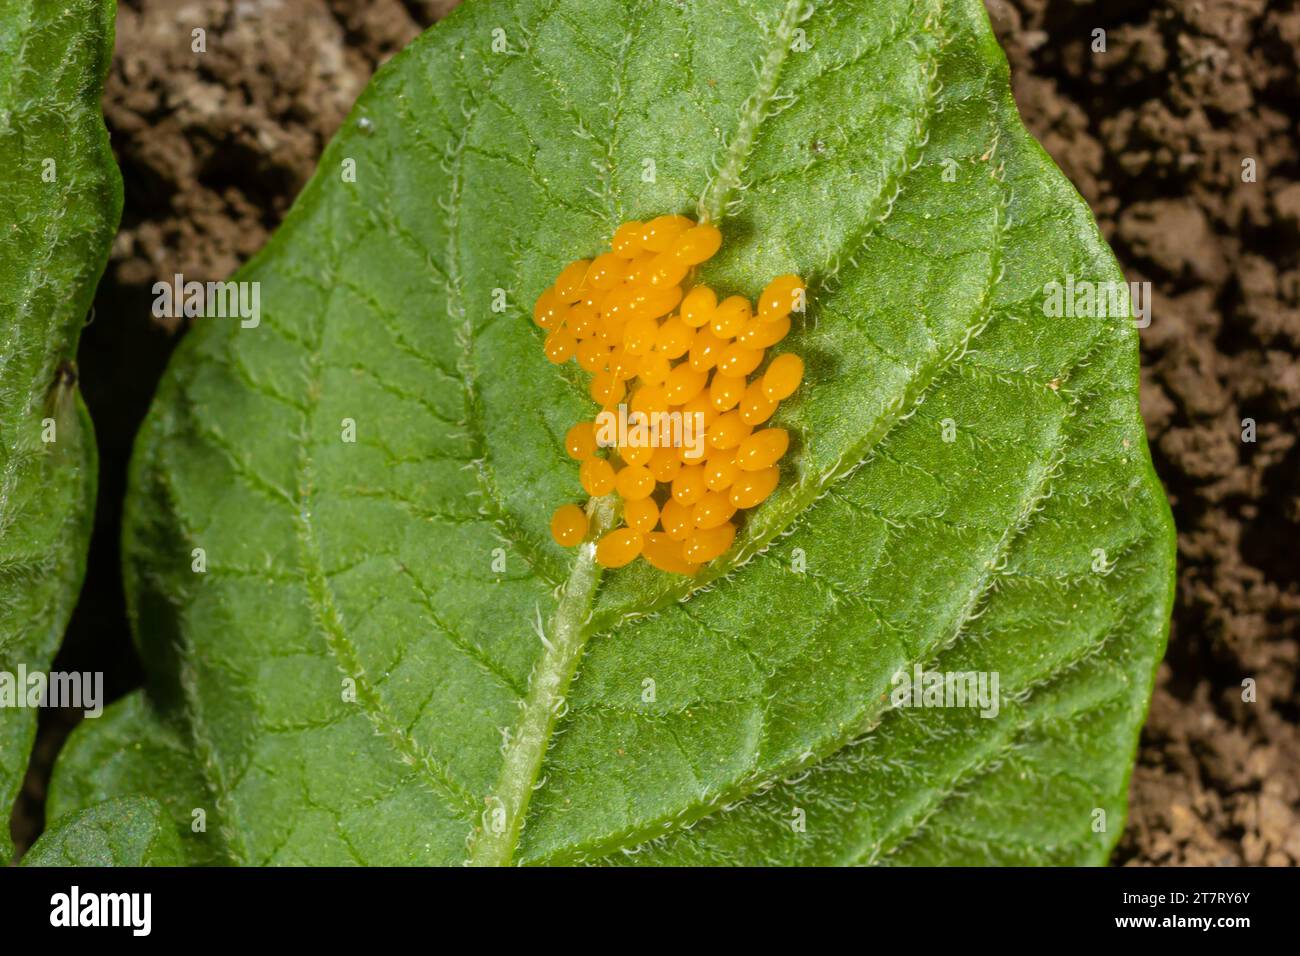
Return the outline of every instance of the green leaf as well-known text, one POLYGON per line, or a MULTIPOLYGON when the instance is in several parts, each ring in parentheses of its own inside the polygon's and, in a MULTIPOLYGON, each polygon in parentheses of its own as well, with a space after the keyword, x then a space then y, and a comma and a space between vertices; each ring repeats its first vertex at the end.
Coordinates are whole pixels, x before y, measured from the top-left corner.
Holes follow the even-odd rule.
POLYGON ((183 861, 175 832, 166 819, 159 803, 149 798, 129 797, 110 800, 81 811, 46 830, 23 858, 23 866, 161 866, 180 865, 183 861))
MULTIPOLYGON (((45 672, 58 646, 81 584, 94 509, 96 454, 91 423, 76 388, 73 358, 121 210, 121 186, 99 107, 113 42, 113 4, 99 0, 68 0, 58 3, 29 0, 0 0, 0 301, 0 586, 0 673, 45 672)), ((35 731, 35 709, 7 709, 0 720, 0 811, 6 819, 19 789, 35 731)), ((0 861, 13 850, 7 826, 0 826, 0 861)))
POLYGON ((182 731, 164 722, 140 691, 113 703, 98 719, 81 721, 61 750, 46 800, 46 818, 56 825, 68 817, 113 798, 117 794, 143 790, 159 803, 159 819, 168 822, 178 837, 177 846, 189 865, 227 863, 221 838, 207 830, 209 798, 203 776, 182 731), (196 819, 203 822, 196 830, 196 819))
POLYGON ((237 278, 261 284, 262 324, 208 319, 177 352, 136 450, 124 546, 130 604, 160 719, 181 729, 220 818, 227 857, 239 863, 561 863, 577 861, 731 863, 1102 862, 1124 824, 1126 780, 1167 626, 1172 583, 1172 526, 1137 416, 1137 332, 1125 316, 1048 318, 1043 306, 1045 282, 1123 280, 1082 201, 1018 122, 1004 64, 978 0, 817 4, 791 3, 478 3, 468 3, 379 72, 275 239, 237 278), (797 438, 777 493, 747 519, 736 550, 687 581, 636 564, 610 574, 550 542, 546 524, 555 505, 582 497, 561 436, 592 409, 578 375, 545 364, 529 306, 567 261, 599 251, 618 222, 678 210, 720 221, 726 245, 703 277, 719 289, 754 297, 770 277, 793 270, 810 279, 811 310, 786 343, 808 362, 805 384, 778 416, 797 438), (891 677, 914 668, 999 672, 1000 710, 890 708, 891 677), (493 289, 505 289, 509 310, 492 312, 493 289), (341 441, 345 418, 356 422, 356 443, 341 441))

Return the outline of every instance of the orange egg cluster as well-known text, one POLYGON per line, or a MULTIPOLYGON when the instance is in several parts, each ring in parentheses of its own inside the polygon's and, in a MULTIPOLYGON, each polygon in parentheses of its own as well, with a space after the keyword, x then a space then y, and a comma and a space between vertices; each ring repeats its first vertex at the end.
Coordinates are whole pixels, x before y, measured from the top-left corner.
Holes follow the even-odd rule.
MULTIPOLYGON (((791 313, 804 311, 805 285, 797 275, 780 275, 764 289, 756 309, 741 295, 719 299, 710 287, 691 284, 693 270, 716 253, 723 239, 717 227, 680 216, 662 216, 646 222, 630 221, 617 228, 608 253, 569 264, 535 302, 534 321, 548 333, 543 344, 546 358, 557 365, 573 358, 591 375, 590 395, 603 409, 595 420, 576 423, 564 438, 568 454, 579 462, 582 489, 595 498, 615 492, 622 503, 622 525, 604 534, 596 545, 596 560, 605 567, 622 567, 640 556, 662 571, 689 575, 730 548, 736 535, 736 513, 762 503, 778 485, 778 463, 790 441, 784 428, 759 428, 800 385, 804 363, 790 352, 776 355, 762 371, 766 350, 783 339, 791 327, 791 313), (614 427, 616 410, 633 428, 614 427)), ((590 524, 582 506, 565 503, 552 516, 551 532, 559 544, 573 547, 587 538, 590 524)))

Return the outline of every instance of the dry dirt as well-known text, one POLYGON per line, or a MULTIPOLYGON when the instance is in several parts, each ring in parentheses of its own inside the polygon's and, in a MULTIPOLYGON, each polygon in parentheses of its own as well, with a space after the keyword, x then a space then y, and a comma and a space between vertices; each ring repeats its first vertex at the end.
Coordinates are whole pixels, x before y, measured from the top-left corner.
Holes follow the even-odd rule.
POLYGON ((1027 124, 1089 201, 1130 279, 1150 280, 1155 291, 1151 326, 1142 332, 1143 409, 1157 469, 1170 496, 1179 533, 1179 577, 1173 628, 1133 781, 1131 819, 1116 860, 1129 863, 1293 865, 1300 861, 1300 739, 1296 670, 1300 647, 1300 490, 1297 433, 1300 420, 1300 278, 1296 241, 1300 231, 1300 165, 1295 130, 1300 111, 1300 6, 1259 0, 1181 0, 1143 5, 1123 2, 1084 4, 1061 0, 990 0, 988 6, 1012 64, 1015 94, 1027 124), (1106 28, 1106 53, 1092 52, 1095 28, 1106 28), (1242 681, 1254 680, 1257 700, 1244 703, 1242 681), (1243 160, 1254 160, 1256 182, 1243 182, 1243 160), (1242 441, 1247 418, 1255 423, 1256 441, 1242 441))
MULTIPOLYGON (((1133 781, 1131 819, 1115 861, 1127 864, 1295 864, 1300 861, 1300 700, 1295 679, 1300 646, 1300 449, 1295 441, 1300 424, 1300 164, 1294 127, 1300 114, 1300 8, 1295 0, 1167 0, 1146 5, 1117 0, 986 0, 1013 68, 1015 94, 1027 124, 1088 200, 1131 279, 1150 280, 1155 290, 1152 325, 1142 332, 1144 414, 1158 471, 1168 490, 1179 529, 1179 580, 1173 628, 1133 781), (1254 160, 1255 182, 1243 182, 1243 160, 1254 160), (1106 52, 1092 50, 1098 28, 1106 30, 1106 52), (1246 679, 1254 681, 1256 700, 1242 701, 1246 679), (1255 442, 1242 441, 1247 419, 1254 421, 1255 442)), ((376 66, 455 2, 328 0, 139 0, 123 3, 105 110, 126 185, 126 214, 80 355, 84 386, 100 435, 103 482, 90 576, 59 666, 104 669, 111 689, 123 693, 139 679, 123 621, 115 556, 125 464, 132 438, 178 330, 159 328, 148 317, 148 288, 158 277, 223 278, 263 244, 313 170, 315 159, 376 66), (194 27, 207 30, 207 54, 190 52, 194 27)), ((67 729, 58 714, 47 717, 14 830, 21 845, 37 831, 48 767, 67 729)))

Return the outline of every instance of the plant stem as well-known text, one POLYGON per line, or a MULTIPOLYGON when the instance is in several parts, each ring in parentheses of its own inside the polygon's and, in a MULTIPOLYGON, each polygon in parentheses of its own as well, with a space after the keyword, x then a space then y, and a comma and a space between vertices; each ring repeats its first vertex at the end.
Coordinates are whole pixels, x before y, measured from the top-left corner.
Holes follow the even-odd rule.
POLYGON ((590 507, 591 535, 582 545, 542 639, 545 648, 534 670, 518 724, 507 743, 500 775, 483 814, 482 826, 472 844, 468 861, 471 866, 498 866, 510 864, 518 844, 531 796, 557 720, 589 635, 590 611, 602 571, 595 559, 595 542, 614 524, 615 510, 613 495, 592 500, 590 507))

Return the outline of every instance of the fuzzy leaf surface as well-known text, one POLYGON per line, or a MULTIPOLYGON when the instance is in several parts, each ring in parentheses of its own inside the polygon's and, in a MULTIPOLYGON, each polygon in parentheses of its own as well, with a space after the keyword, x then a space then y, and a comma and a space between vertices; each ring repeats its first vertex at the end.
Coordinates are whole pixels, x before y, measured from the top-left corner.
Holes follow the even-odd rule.
MULTIPOLYGON (((0 671, 13 677, 47 670, 60 643, 83 577, 95 502, 96 452, 91 424, 76 387, 72 362, 121 211, 121 186, 101 114, 100 99, 113 44, 113 3, 102 0, 0 0, 0 537, 0 671)), ((0 814, 6 822, 22 782, 36 727, 36 709, 10 706, 0 710, 0 814)), ((12 852, 8 825, 0 826, 0 862, 12 852)), ((27 685, 14 689, 25 698, 27 685)))
POLYGON ((46 830, 23 858, 23 865, 49 867, 170 866, 182 863, 180 843, 161 806, 151 798, 125 797, 113 799, 77 812, 46 830))
MULTIPOLYGON (((235 863, 1031 863, 1104 861, 1123 824, 1128 773, 1168 623, 1173 532, 1137 414, 1137 336, 1126 310, 1102 319, 1045 315, 1045 282, 1123 280, 1085 205, 1018 121, 1004 63, 979 2, 538 3, 472 0, 379 71, 276 237, 236 278, 261 284, 261 326, 207 319, 177 352, 137 447, 124 545, 132 614, 150 676, 151 723, 180 728, 218 818, 224 858, 235 863), (636 564, 608 573, 550 541, 546 524, 556 505, 583 498, 563 432, 592 411, 583 375, 546 364, 530 304, 566 262, 598 252, 620 221, 678 211, 719 221, 726 243, 702 277, 721 291, 755 298, 770 277, 792 271, 809 278, 811 308, 782 346, 805 357, 807 379, 775 421, 797 436, 776 494, 748 517, 735 550, 689 581, 636 564), (890 708, 891 677, 914 667, 1000 673, 1000 710, 890 708), (205 550, 207 572, 192 571, 194 548, 205 550)), ((100 795, 131 790, 130 773, 84 787, 100 795)), ((96 776, 86 741, 65 773, 96 776)))

